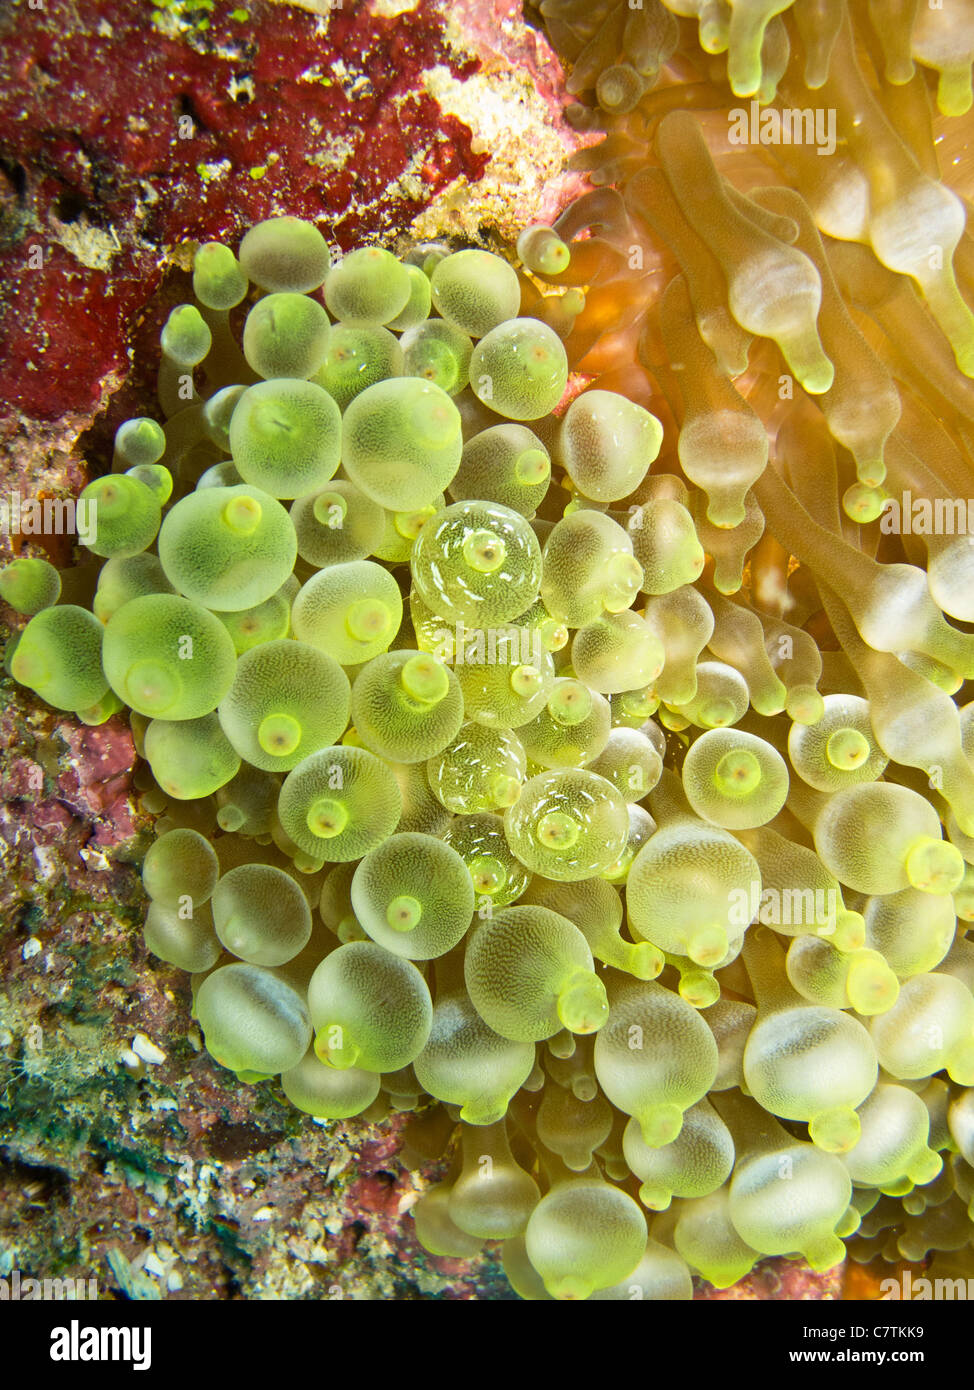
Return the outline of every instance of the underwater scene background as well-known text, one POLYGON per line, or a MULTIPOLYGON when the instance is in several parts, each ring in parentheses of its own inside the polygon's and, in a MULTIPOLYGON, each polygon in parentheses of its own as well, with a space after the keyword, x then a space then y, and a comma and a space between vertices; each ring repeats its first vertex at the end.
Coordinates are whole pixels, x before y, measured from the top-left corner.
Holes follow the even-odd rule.
POLYGON ((970 233, 972 0, 417 0, 92 0, 16 0, 0 9, 0 590, 5 646, 1 723, 0 1278, 97 1280, 99 1296, 133 1299, 878 1299, 893 1281, 974 1279, 974 240, 970 233))

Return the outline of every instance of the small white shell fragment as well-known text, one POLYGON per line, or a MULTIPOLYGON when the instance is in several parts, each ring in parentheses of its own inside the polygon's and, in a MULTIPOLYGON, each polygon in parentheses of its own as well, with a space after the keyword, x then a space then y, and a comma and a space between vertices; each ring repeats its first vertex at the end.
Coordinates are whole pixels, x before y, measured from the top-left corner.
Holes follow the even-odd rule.
POLYGON ((167 1055, 156 1044, 143 1033, 138 1033, 133 1040, 132 1049, 136 1055, 149 1065, 158 1065, 165 1061, 167 1055))

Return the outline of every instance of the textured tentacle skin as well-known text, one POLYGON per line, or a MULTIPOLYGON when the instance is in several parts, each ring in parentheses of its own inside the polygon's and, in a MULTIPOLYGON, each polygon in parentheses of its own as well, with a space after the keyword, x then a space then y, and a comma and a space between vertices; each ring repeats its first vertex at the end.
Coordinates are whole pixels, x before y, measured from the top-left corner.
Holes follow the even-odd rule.
POLYGON ((522 1299, 689 1299, 692 1275, 726 1288, 764 1257, 799 1255, 823 1271, 844 1258, 970 1256, 974 1063, 974 651, 969 497, 974 495, 974 242, 964 224, 970 178, 953 142, 970 98, 970 7, 835 0, 543 0, 542 17, 566 67, 574 128, 603 138, 574 158, 592 185, 549 226, 530 225, 514 247, 358 247, 333 266, 323 230, 285 215, 195 252, 192 303, 178 307, 161 335, 158 418, 125 421, 78 515, 87 564, 58 574, 40 555, 22 555, 0 577, 21 629, 7 669, 53 707, 94 724, 127 707, 159 836, 144 863, 147 949, 194 976, 195 1013, 211 1060, 325 1123, 413 1108, 403 1161, 454 1157, 414 1210, 417 1238, 432 1254, 468 1259, 491 1240, 522 1299))
POLYGON ((657 144, 663 168, 687 218, 698 234, 705 234, 727 278, 729 307, 736 320, 749 331, 775 340, 800 383, 817 395, 830 388, 835 372, 823 349, 815 326, 821 300, 821 279, 807 256, 772 237, 739 212, 722 187, 697 124, 690 114, 674 112, 664 117, 657 130, 657 144))

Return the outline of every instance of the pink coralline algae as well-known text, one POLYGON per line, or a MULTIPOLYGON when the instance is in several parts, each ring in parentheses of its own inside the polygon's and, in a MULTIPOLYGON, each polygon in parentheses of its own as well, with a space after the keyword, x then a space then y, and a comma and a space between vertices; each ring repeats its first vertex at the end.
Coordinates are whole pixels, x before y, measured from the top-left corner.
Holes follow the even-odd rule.
POLYGON ((117 717, 96 728, 59 720, 49 712, 41 716, 41 723, 19 724, 16 711, 7 711, 0 727, 3 746, 10 751, 0 770, 0 794, 5 806, 0 834, 11 846, 23 842, 58 846, 60 852, 80 867, 79 851, 100 853, 131 842, 138 833, 132 778, 135 753, 129 728, 117 717))
POLYGON ((61 725, 59 731, 69 751, 70 759, 58 782, 58 795, 80 814, 94 813, 99 817, 91 843, 103 849, 130 838, 138 831, 131 805, 132 786, 131 779, 135 753, 130 730, 121 719, 114 717, 101 726, 93 727, 68 723, 61 725))

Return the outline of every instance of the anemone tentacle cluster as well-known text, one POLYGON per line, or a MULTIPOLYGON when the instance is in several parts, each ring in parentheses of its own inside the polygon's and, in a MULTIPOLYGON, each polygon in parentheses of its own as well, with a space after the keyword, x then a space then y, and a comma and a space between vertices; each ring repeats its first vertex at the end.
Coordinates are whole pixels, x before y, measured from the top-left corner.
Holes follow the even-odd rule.
POLYGON ((412 1110, 405 1160, 439 1156, 459 1129, 451 1170, 413 1209, 418 1239, 433 1254, 465 1258, 496 1239, 510 1282, 524 1299, 689 1299, 694 1275, 726 1288, 765 1256, 800 1255, 818 1271, 854 1257, 972 1261, 974 1229, 974 700, 974 565, 969 537, 887 525, 904 490, 938 516, 960 516, 974 483, 974 255, 960 197, 939 180, 925 70, 934 70, 945 116, 970 106, 971 14, 958 2, 883 25, 880 5, 771 0, 542 1, 541 12, 570 69, 574 124, 606 136, 581 155, 597 186, 550 226, 525 229, 516 261, 479 249, 361 247, 334 262, 318 228, 285 216, 254 226, 237 249, 213 242, 196 251, 192 302, 173 311, 161 336, 160 414, 119 428, 112 472, 85 489, 97 509, 90 566, 63 575, 27 556, 0 573, 0 594, 29 619, 7 660, 12 674, 52 704, 94 724, 126 707, 145 763, 144 804, 160 816, 144 867, 149 951, 193 975, 194 1010, 211 1056, 246 1084, 277 1084, 295 1107, 322 1120, 412 1110), (839 142, 828 160, 802 144, 758 146, 742 189, 714 131, 752 97, 759 112, 828 107, 839 142))

